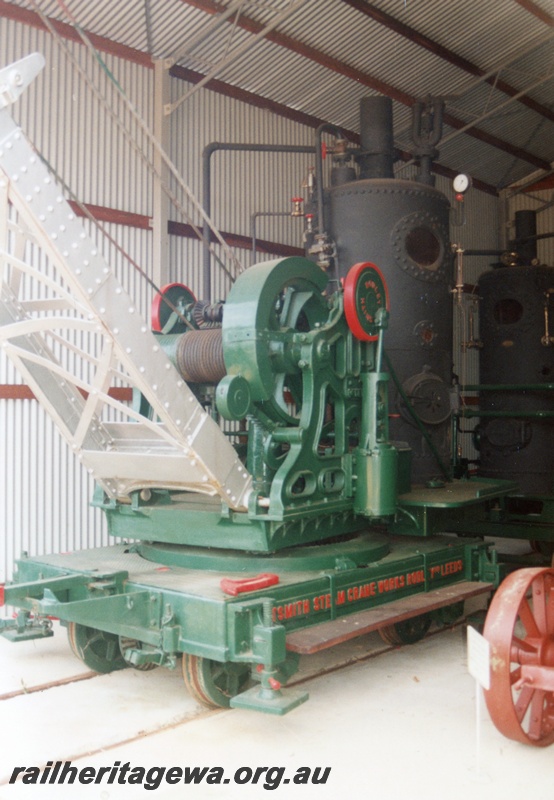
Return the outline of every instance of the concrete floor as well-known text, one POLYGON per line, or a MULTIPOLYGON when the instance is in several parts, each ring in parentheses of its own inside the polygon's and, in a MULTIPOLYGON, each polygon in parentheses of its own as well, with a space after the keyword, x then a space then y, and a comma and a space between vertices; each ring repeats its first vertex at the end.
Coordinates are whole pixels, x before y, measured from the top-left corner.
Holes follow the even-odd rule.
POLYGON ((432 635, 418 644, 366 657, 384 649, 376 633, 325 654, 302 659, 302 675, 330 670, 304 684, 310 693, 310 701, 281 719, 241 710, 207 712, 185 693, 180 673, 160 669, 145 673, 129 670, 93 677, 34 692, 34 686, 86 674, 86 667, 70 652, 64 629, 48 640, 14 644, 0 638, 0 800, 27 798, 81 798, 103 800, 154 796, 158 798, 258 798, 270 796, 325 800, 362 797, 448 800, 488 798, 550 800, 552 793, 552 750, 526 747, 503 738, 492 725, 483 706, 477 724, 475 680, 468 675, 465 638, 461 626, 432 635), (161 784, 154 793, 134 785, 93 785, 38 786, 7 783, 14 766, 40 766, 55 760, 71 760, 76 767, 111 767, 118 761, 136 766, 220 766, 231 779, 230 784, 189 786, 161 784), (273 790, 262 785, 234 785, 232 777, 240 767, 285 767, 290 777, 301 767, 332 767, 326 785, 281 784, 273 790), (333 667, 349 662, 349 666, 336 671, 333 667))

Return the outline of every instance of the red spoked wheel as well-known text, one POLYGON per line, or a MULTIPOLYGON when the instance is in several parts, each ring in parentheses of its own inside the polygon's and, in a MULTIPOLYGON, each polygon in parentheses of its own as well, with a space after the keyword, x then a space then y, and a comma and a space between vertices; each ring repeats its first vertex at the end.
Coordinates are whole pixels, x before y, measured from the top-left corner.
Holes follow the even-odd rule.
POLYGON ((347 274, 343 282, 344 292, 344 312, 349 327, 355 337, 361 341, 377 341, 379 332, 379 326, 377 322, 377 313, 380 308, 389 311, 389 293, 385 279, 379 268, 370 262, 361 262, 354 265, 347 274))
POLYGON ((491 647, 491 676, 490 689, 485 692, 486 703, 492 720, 499 731, 508 738, 535 746, 547 746, 554 742, 554 568, 517 570, 503 582, 493 598, 486 620, 484 634, 491 647))
POLYGON ((187 331, 189 326, 178 316, 184 314, 186 306, 194 304, 196 300, 195 296, 186 285, 179 283, 173 283, 162 287, 153 299, 151 309, 151 323, 153 331, 164 333, 183 333, 187 331))

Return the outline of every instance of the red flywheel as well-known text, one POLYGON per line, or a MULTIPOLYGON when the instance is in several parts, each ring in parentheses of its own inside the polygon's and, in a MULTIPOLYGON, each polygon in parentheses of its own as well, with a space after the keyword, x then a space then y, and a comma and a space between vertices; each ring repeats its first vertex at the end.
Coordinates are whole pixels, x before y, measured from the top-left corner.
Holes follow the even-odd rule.
POLYGON ((370 262, 361 262, 354 265, 349 271, 344 281, 344 307, 347 323, 354 336, 361 341, 375 341, 378 337, 380 327, 377 323, 377 312, 381 309, 389 310, 389 293, 385 278, 377 266, 370 262))

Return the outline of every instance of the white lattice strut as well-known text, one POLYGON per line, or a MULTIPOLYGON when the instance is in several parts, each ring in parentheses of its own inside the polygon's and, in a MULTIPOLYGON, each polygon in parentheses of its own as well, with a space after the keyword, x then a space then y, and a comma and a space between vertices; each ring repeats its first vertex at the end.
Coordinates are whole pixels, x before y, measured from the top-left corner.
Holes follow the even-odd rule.
MULTIPOLYGON (((0 199, 6 197, 52 266, 56 277, 45 274, 39 260, 22 257, 20 244, 3 219, 0 228, 3 274, 0 302, 0 341, 76 454, 111 497, 122 497, 137 489, 160 487, 218 495, 231 509, 246 510, 252 479, 215 421, 205 412, 138 314, 135 305, 81 225, 54 180, 6 110, 0 112, 0 199), (153 411, 150 420, 109 397, 108 390, 113 377, 123 377, 146 398, 153 411), (62 351, 70 356, 68 364, 80 355, 73 338, 76 331, 88 331, 96 338, 97 353, 81 355, 86 369, 74 373, 60 360, 62 351), (126 422, 106 421, 100 414, 108 407, 126 415, 126 422)), ((0 96, 13 102, 45 62, 36 54, 0 71, 0 96)))

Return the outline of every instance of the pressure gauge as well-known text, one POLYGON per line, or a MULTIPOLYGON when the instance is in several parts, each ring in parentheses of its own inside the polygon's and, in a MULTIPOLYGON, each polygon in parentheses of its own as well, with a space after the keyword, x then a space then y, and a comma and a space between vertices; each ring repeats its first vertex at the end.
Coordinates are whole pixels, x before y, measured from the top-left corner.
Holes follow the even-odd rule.
POLYGON ((453 181, 453 188, 456 193, 461 194, 465 193, 471 185, 471 179, 468 175, 464 174, 458 174, 453 181))

